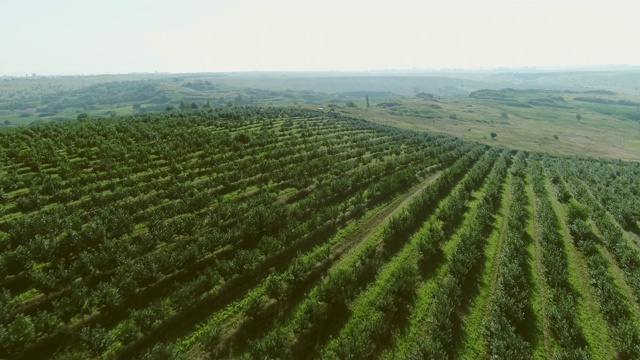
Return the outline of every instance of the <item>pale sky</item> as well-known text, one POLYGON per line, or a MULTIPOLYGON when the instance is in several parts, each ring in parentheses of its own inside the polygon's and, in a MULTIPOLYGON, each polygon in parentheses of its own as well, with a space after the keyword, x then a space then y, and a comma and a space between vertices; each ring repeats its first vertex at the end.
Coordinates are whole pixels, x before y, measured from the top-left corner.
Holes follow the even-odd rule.
POLYGON ((145 72, 216 72, 270 70, 369 70, 426 68, 552 66, 576 66, 610 64, 640 65, 640 0, 579 1, 557 0, 362 0, 169 0, 0 0, 0 75, 47 74, 91 74, 145 72))

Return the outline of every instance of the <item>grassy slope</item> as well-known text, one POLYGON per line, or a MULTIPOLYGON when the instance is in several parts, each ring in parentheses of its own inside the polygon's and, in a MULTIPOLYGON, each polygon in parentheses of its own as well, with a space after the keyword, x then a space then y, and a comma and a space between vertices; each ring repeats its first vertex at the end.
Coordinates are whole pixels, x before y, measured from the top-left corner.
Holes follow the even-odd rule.
POLYGON ((344 108, 345 112, 381 123, 408 129, 439 132, 486 144, 546 153, 565 155, 576 155, 633 160, 640 160, 640 141, 637 136, 640 131, 640 123, 624 117, 634 111, 640 114, 639 110, 632 106, 597 104, 575 101, 574 97, 589 96, 611 99, 615 101, 629 99, 629 95, 597 95, 574 93, 524 92, 515 92, 508 101, 477 98, 446 98, 422 99, 413 97, 388 100, 400 105, 388 107, 375 106, 381 102, 374 103, 370 108, 344 108), (555 106, 532 105, 532 107, 518 107, 504 104, 511 101, 524 104, 536 98, 561 95, 566 100, 555 106), (498 135, 494 140, 490 135, 493 131, 498 135), (582 115, 579 122, 576 117, 578 113, 582 115))

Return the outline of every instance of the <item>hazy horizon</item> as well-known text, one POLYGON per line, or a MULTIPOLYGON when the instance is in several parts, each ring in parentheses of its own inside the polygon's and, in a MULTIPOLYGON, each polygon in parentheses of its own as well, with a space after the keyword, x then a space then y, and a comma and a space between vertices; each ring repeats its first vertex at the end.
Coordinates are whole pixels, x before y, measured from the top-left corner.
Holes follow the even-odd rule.
POLYGON ((640 32, 636 16, 640 11, 640 3, 626 0, 614 0, 604 4, 594 1, 510 1, 430 0, 327 1, 255 0, 223 1, 188 0, 180 2, 141 0, 130 1, 118 0, 100 3, 74 0, 62 0, 58 2, 5 0, 0 3, 0 43, 4 51, 0 61, 0 75, 19 76, 35 73, 40 75, 113 74, 166 72, 173 73, 263 71, 367 71, 396 70, 481 69, 538 67, 592 67, 602 65, 640 65, 640 50, 633 46, 632 36, 640 32))

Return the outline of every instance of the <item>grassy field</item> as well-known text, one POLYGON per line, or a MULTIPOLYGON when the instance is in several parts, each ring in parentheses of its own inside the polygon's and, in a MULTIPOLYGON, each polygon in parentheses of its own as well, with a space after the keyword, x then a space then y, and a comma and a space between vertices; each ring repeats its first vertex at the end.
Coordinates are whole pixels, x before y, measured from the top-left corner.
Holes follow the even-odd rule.
POLYGON ((628 95, 620 95, 605 93, 600 94, 567 92, 502 90, 498 92, 477 92, 468 97, 436 97, 431 98, 405 97, 372 102, 368 109, 361 101, 357 108, 347 107, 341 110, 351 115, 402 128, 442 133, 491 145, 562 155, 576 155, 633 160, 640 160, 640 122, 636 119, 640 114, 640 108, 636 105, 621 105, 636 103, 640 98, 628 95), (576 100, 584 98, 588 100, 601 99, 608 103, 587 102, 576 100), (497 134, 493 139, 491 133, 497 134))

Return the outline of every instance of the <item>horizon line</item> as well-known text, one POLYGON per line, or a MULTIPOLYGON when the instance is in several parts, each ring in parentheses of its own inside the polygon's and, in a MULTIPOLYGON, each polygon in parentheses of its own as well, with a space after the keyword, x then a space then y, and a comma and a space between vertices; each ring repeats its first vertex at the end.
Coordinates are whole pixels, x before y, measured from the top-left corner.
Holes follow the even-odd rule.
POLYGON ((262 73, 356 73, 364 74, 371 73, 417 73, 421 72, 426 73, 431 72, 435 73, 440 72, 507 72, 526 71, 530 72, 551 71, 566 71, 570 70, 579 71, 600 71, 623 70, 640 70, 640 65, 630 64, 599 64, 597 65, 537 65, 515 66, 479 66, 457 67, 430 67, 363 69, 358 70, 350 69, 331 69, 315 70, 311 69, 303 70, 245 70, 211 71, 156 71, 109 72, 97 73, 47 73, 39 74, 35 72, 27 73, 23 75, 12 74, 1 74, 0 78, 15 78, 76 77, 105 76, 144 75, 170 75, 207 74, 239 74, 262 73))

